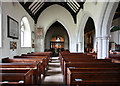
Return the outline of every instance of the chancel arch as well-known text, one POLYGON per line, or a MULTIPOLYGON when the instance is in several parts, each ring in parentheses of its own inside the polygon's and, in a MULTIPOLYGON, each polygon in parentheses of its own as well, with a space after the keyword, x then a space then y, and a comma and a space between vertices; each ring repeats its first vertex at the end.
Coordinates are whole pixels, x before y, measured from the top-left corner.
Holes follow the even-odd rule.
POLYGON ((63 25, 57 21, 56 22, 52 24, 49 28, 46 33, 44 42, 45 46, 45 50, 48 50, 54 48, 55 51, 56 47, 54 47, 58 45, 57 44, 61 45, 62 47, 60 48, 67 49, 68 51, 69 47, 69 37, 67 32, 63 25), (63 41, 60 42, 61 39, 63 41), (53 40, 54 38, 54 42, 53 40), (55 42, 55 46, 54 44, 55 42), (59 40, 59 43, 58 41, 59 40))

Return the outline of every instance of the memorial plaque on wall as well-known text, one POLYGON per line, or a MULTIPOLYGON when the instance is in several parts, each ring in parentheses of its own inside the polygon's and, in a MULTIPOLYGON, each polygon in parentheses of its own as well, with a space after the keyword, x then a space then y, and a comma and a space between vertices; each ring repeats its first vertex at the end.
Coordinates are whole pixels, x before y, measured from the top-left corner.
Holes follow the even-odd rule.
POLYGON ((15 39, 18 39, 19 35, 19 33, 18 22, 14 19, 9 16, 7 16, 7 21, 8 19, 7 23, 8 21, 7 25, 8 23, 8 37, 15 39))

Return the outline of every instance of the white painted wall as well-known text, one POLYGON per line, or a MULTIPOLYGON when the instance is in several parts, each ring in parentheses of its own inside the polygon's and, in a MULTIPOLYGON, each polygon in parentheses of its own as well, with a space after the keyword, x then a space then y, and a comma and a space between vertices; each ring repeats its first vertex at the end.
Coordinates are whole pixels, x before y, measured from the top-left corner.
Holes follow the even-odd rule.
MULTIPOLYGON (((77 16, 77 38, 78 44, 82 45, 78 47, 82 48, 78 50, 80 51, 78 52, 84 52, 84 32, 83 34, 85 26, 89 17, 91 17, 93 19, 95 27, 95 37, 100 37, 101 31, 100 33, 100 29, 101 25, 100 27, 102 21, 102 17, 104 15, 102 14, 105 9, 104 6, 105 8, 106 4, 105 2, 96 2, 98 3, 90 2, 86 2, 84 5, 83 9, 80 10, 77 16)), ((96 40, 95 39, 94 45, 94 49, 96 49, 96 42, 95 44, 96 40)))
MULTIPOLYGON (((115 2, 96 2, 98 3, 90 2, 86 2, 84 5, 84 9, 79 12, 78 15, 78 22, 77 26, 78 34, 77 32, 78 36, 77 34, 78 38, 78 43, 81 43, 79 47, 83 48, 79 51, 83 52, 84 50, 84 43, 83 34, 85 25, 87 21, 88 17, 90 17, 94 20, 96 32, 96 42, 99 42, 97 43, 98 45, 98 54, 97 54, 99 59, 103 59, 108 56, 108 46, 109 46, 108 42, 109 42, 108 38, 109 34, 108 36, 110 25, 111 19, 112 18, 111 14, 112 14, 112 16, 115 11, 116 7, 114 6, 118 5, 113 3, 115 2)), ((102 0, 104 1, 106 0, 102 0)))
MULTIPOLYGON (((95 3, 91 2, 88 2, 84 4, 84 9, 80 10, 77 16, 77 24, 74 24, 73 18, 72 17, 68 10, 67 11, 64 7, 57 5, 53 5, 47 8, 43 11, 39 17, 36 27, 40 27, 43 28, 43 32, 44 36, 49 28, 55 21, 59 21, 65 28, 67 31, 69 35, 70 40, 69 38, 70 43, 69 44, 69 48, 71 52, 76 52, 76 45, 79 44, 82 52, 83 50, 84 52, 84 33, 83 35, 85 25, 87 21, 88 17, 90 17, 94 20, 96 32, 96 37, 99 39, 98 44, 99 47, 98 52, 98 57, 102 58, 102 54, 104 54, 102 50, 107 49, 107 47, 103 46, 103 42, 104 44, 107 40, 105 38, 104 42, 102 38, 105 36, 107 36, 108 31, 109 31, 108 29, 110 25, 109 21, 111 16, 110 17, 110 13, 114 11, 115 10, 111 11, 114 7, 113 5, 114 5, 113 3, 103 2, 99 2, 95 3)), ((11 56, 19 54, 29 52, 31 51, 31 48, 21 48, 20 45, 20 38, 19 40, 15 40, 13 41, 17 41, 17 50, 13 51, 10 50, 9 46, 9 42, 13 40, 14 39, 8 38, 7 37, 7 15, 11 16, 12 17, 18 21, 20 24, 20 21, 25 14, 27 16, 30 23, 30 26, 33 31, 34 29, 34 22, 32 19, 22 7, 18 3, 13 5, 12 3, 4 3, 2 4, 3 16, 3 31, 2 40, 3 44, 1 49, 0 47, 0 50, 2 53, 1 57, 5 57, 8 56, 13 57, 11 56)), ((36 38, 36 47, 36 51, 44 51, 44 37, 40 40, 36 38)), ((38 30, 34 31, 37 32, 37 31, 38 30)), ((78 49, 80 50, 79 47, 78 49)))
MULTIPOLYGON (((120 35, 120 30, 117 31, 113 32, 110 33, 111 37, 110 38, 110 42, 115 42, 116 44, 120 44, 119 40, 120 41, 119 33, 120 35)), ((113 19, 112 26, 116 26, 115 25, 119 27, 120 29, 120 18, 118 18, 114 20, 113 19)))
POLYGON ((20 45, 21 41, 20 43, 20 22, 23 16, 27 16, 28 20, 30 24, 31 31, 34 31, 34 22, 33 20, 28 14, 22 7, 18 2, 17 4, 17 2, 13 4, 12 2, 2 2, 2 14, 3 18, 2 23, 3 21, 2 27, 3 25, 2 30, 2 48, 0 48, 0 51, 2 55, 0 57, 4 58, 5 57, 9 57, 11 58, 15 55, 19 55, 23 53, 31 52, 32 48, 31 50, 31 47, 27 48, 21 48, 20 45), (8 38, 7 35, 7 15, 8 15, 18 21, 19 25, 19 39, 15 39, 13 40, 12 38, 8 38), (10 41, 14 41, 17 42, 17 49, 13 50, 15 51, 11 50, 10 49, 10 41))
MULTIPOLYGON (((109 6, 108 6, 109 2, 104 2, 105 1, 107 0, 103 0, 103 2, 90 2, 86 2, 84 5, 83 9, 80 10, 77 16, 77 24, 74 24, 72 17, 68 11, 64 8, 58 5, 53 5, 49 7, 45 10, 43 11, 38 20, 37 25, 38 26, 42 27, 44 30, 44 34, 45 34, 50 25, 56 21, 57 20, 59 20, 63 25, 64 26, 66 27, 66 31, 67 30, 70 37, 70 51, 71 51, 75 52, 76 50, 76 46, 78 43, 78 51, 80 52, 84 52, 84 31, 85 25, 89 17, 91 17, 93 19, 95 26, 95 32, 96 40, 94 40, 99 42, 98 45, 98 53, 99 51, 98 57, 102 58, 102 48, 101 48, 103 43, 104 43, 102 39, 102 30, 100 29, 105 28, 103 24, 104 17, 106 16, 105 13, 106 13, 106 9, 111 10, 112 6, 111 8, 108 7, 113 5, 111 4, 111 2, 109 6), (98 37, 99 41, 97 39, 98 37)), ((36 43, 39 47, 39 41, 36 41, 36 43)), ((94 48, 96 48, 96 44, 95 42, 94 48)), ((42 49, 44 50, 44 46, 42 49)), ((41 48, 37 49, 40 50, 40 49, 41 48)), ((105 32, 107 32, 106 30, 105 32)), ((42 44, 44 44, 43 42, 42 44)))
MULTIPOLYGON (((37 26, 38 26, 44 29, 44 34, 45 36, 46 32, 49 28, 55 21, 59 21, 65 28, 67 31, 69 35, 70 41, 69 48, 71 52, 75 52, 76 50, 76 44, 77 38, 76 40, 77 36, 76 31, 76 26, 78 25, 74 24, 74 23, 73 19, 71 15, 68 10, 67 10, 63 7, 59 5, 53 5, 45 9, 39 17, 37 24, 37 26)), ((36 40, 36 46, 39 46, 40 45, 40 41, 38 40, 36 40)), ((35 50, 37 51, 44 50, 44 46, 40 49, 40 47, 35 50)), ((42 41, 42 45, 44 45, 44 41, 43 43, 42 41)))

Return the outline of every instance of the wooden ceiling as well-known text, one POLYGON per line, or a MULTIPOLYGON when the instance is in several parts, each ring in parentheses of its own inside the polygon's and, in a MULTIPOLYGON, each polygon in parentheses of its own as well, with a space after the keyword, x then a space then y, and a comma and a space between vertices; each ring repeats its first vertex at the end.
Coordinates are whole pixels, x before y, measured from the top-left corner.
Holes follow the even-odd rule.
POLYGON ((72 16, 74 20, 74 22, 75 24, 77 20, 76 19, 77 14, 81 8, 82 10, 83 8, 83 7, 85 0, 79 0, 79 2, 76 1, 78 0, 30 0, 32 1, 28 0, 19 0, 19 2, 23 7, 29 14, 34 20, 36 24, 38 19, 38 18, 43 11, 44 10, 48 7, 52 5, 57 4, 64 7, 65 8, 69 11, 72 16))

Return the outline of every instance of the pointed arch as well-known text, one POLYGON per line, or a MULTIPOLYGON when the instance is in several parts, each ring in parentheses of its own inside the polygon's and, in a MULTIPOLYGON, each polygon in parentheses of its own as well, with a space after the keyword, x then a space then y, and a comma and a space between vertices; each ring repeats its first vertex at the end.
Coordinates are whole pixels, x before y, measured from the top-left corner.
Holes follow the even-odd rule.
POLYGON ((108 3, 107 7, 105 11, 106 11, 103 19, 102 28, 101 27, 102 36, 109 36, 110 32, 110 29, 114 15, 119 3, 120 2, 108 2, 108 3))
POLYGON ((64 40, 64 47, 65 49, 69 49, 70 47, 69 46, 70 40, 69 35, 67 31, 63 25, 58 21, 54 21, 53 23, 49 24, 49 25, 45 34, 44 41, 45 47, 44 45, 45 49, 49 49, 50 48, 49 44, 50 46, 50 41, 52 37, 56 36, 60 36, 64 38, 65 42, 64 40), (54 33, 55 28, 56 30, 54 33), (57 23, 58 27, 56 25, 57 23), (55 25, 55 26, 54 27, 54 25, 55 25), (60 26, 60 27, 59 28, 59 26, 60 26))
MULTIPOLYGON (((78 31, 76 32, 78 32, 77 35, 78 40, 77 38, 78 44, 78 52, 84 52, 84 32, 83 34, 85 27, 85 26, 89 18, 91 18, 93 20, 95 29, 95 38, 96 36, 96 28, 97 30, 96 26, 95 21, 91 14, 89 12, 84 12, 83 15, 83 17, 79 20, 83 22, 80 22, 78 31)), ((96 50, 96 49, 95 48, 95 50, 96 50)))
POLYGON ((62 23, 59 19, 55 19, 51 21, 48 25, 45 32, 44 36, 44 38, 48 30, 53 23, 58 22, 62 25, 63 25, 68 34, 69 38, 69 40, 71 40, 71 36, 69 31, 63 22, 62 23))

